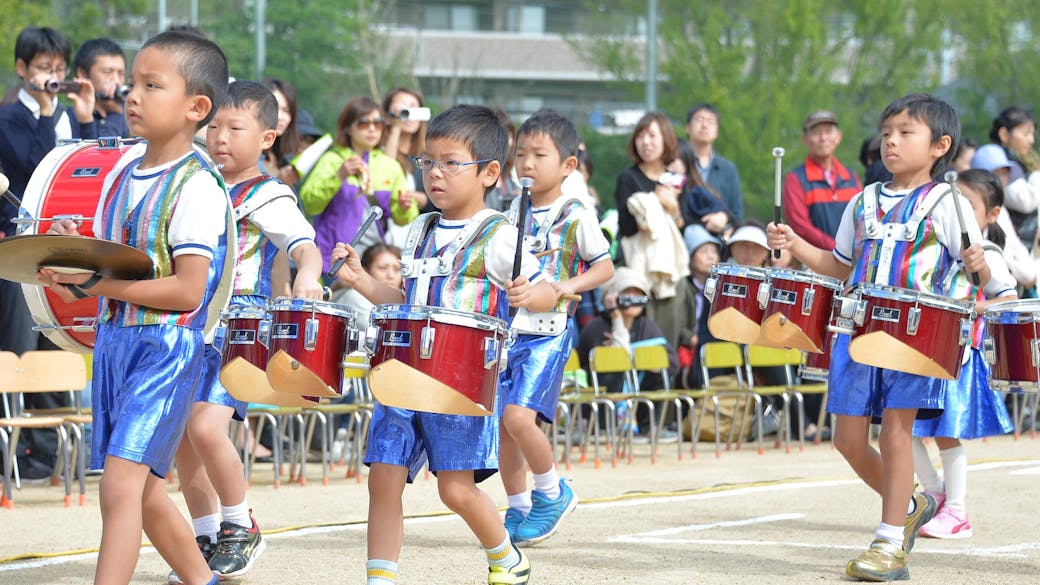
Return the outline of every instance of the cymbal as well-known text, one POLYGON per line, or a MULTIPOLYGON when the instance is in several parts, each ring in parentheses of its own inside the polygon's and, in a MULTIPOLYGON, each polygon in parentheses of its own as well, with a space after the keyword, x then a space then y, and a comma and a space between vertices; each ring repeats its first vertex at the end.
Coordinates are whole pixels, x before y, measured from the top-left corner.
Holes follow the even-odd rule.
POLYGON ((147 279, 152 277, 154 270, 153 263, 145 252, 129 246, 106 240, 81 236, 47 234, 14 236, 0 239, 0 278, 27 284, 40 284, 35 275, 41 266, 91 270, 107 277, 129 280, 147 279))

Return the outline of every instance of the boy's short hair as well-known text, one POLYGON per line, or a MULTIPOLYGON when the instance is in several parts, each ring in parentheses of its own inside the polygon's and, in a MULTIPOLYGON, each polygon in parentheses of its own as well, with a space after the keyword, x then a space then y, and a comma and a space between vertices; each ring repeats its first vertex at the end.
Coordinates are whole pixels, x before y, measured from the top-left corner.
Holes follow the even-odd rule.
POLYGON ((70 59, 71 47, 67 38, 55 29, 48 27, 26 27, 18 35, 15 46, 15 59, 23 61, 27 65, 37 56, 43 54, 61 56, 68 65, 70 59))
POLYGON ((717 109, 710 103, 702 102, 691 107, 687 114, 686 120, 686 124, 689 124, 693 117, 700 111, 707 111, 714 115, 718 124, 721 125, 720 115, 717 109))
POLYGON ((581 140, 579 133, 571 121, 556 111, 548 108, 544 108, 537 111, 522 124, 517 132, 517 136, 526 135, 544 134, 552 140, 560 155, 561 161, 573 156, 577 157, 581 140))
MULTIPOLYGON (((457 105, 436 116, 429 124, 426 138, 428 142, 435 139, 446 139, 457 140, 466 146, 475 160, 497 161, 504 166, 509 152, 509 137, 494 110, 484 106, 474 105, 457 105)), ((478 172, 484 169, 488 163, 477 164, 478 172)), ((490 191, 493 186, 485 190, 490 191)))
POLYGON ((909 94, 890 103, 881 114, 879 121, 879 128, 887 120, 905 111, 910 118, 920 121, 928 126, 930 130, 932 144, 937 143, 944 134, 951 137, 951 144, 946 153, 934 162, 929 173, 934 177, 939 172, 951 167, 960 141, 960 123, 959 116, 954 108, 948 103, 930 94, 915 93, 909 94))
POLYGON ((201 95, 210 99, 212 107, 207 117, 198 123, 197 128, 201 128, 208 124, 222 103, 228 86, 229 72, 226 56, 216 43, 198 34, 179 31, 166 31, 153 36, 142 46, 141 50, 152 47, 162 50, 176 59, 178 71, 185 81, 188 96, 201 95))
POLYGON ((277 127, 278 115, 278 104, 273 92, 264 85, 255 81, 243 80, 236 80, 228 85, 224 102, 220 107, 250 110, 260 124, 262 130, 272 130, 277 127))
POLYGON ((83 70, 88 73, 100 56, 117 56, 123 58, 125 64, 126 59, 125 55, 121 47, 113 40, 106 38, 97 38, 86 41, 80 46, 76 52, 74 60, 74 70, 83 70))

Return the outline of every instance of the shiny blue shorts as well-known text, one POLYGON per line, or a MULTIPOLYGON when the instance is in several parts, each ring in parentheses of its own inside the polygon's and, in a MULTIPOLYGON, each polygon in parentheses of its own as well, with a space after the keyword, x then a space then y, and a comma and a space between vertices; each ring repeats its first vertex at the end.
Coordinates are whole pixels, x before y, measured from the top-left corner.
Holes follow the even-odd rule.
POLYGON ((949 381, 866 365, 851 360, 848 351, 850 336, 838 333, 832 350, 828 383, 827 410, 831 414, 870 417, 878 423, 885 409, 919 409, 917 419, 933 418, 940 415, 944 406, 949 381))
POLYGON ((942 437, 962 439, 973 439, 990 436, 1005 434, 1013 430, 1013 425, 1002 396, 989 387, 989 366, 980 350, 973 348, 969 352, 969 359, 962 367, 958 380, 950 385, 946 394, 945 408, 941 416, 933 419, 916 421, 913 428, 913 434, 917 437, 942 437))
POLYGON ((103 324, 98 327, 93 362, 92 405, 93 421, 91 469, 102 469, 106 455, 148 465, 156 476, 165 477, 184 431, 194 396, 203 374, 205 345, 201 331, 170 325, 119 327, 103 324))
POLYGON ((519 335, 508 349, 507 369, 499 375, 498 401, 500 414, 508 403, 534 410, 543 421, 550 422, 554 421, 566 363, 573 347, 576 330, 573 319, 569 319, 566 331, 557 336, 519 335))
POLYGON ((431 472, 473 470, 475 482, 480 482, 496 473, 498 466, 499 438, 499 416, 474 417, 420 412, 376 404, 370 425, 365 460, 365 464, 380 463, 406 467, 409 471, 407 481, 412 482, 427 461, 431 472))

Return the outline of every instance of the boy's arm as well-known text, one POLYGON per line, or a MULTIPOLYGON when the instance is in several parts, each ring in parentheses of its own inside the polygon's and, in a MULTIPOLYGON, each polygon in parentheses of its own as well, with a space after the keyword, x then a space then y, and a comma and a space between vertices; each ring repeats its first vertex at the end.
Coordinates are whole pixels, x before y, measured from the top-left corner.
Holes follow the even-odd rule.
POLYGON ((292 248, 291 256, 297 267, 297 273, 292 288, 292 296, 299 298, 308 298, 321 300, 323 296, 323 288, 321 284, 322 258, 316 245, 312 243, 305 243, 292 248))
POLYGON ((614 268, 613 263, 608 258, 591 264, 588 270, 581 274, 560 282, 555 282, 551 283, 552 288, 560 295, 567 294, 576 294, 597 288, 612 277, 614 273, 614 268))
POLYGON ((348 257, 336 274, 338 278, 374 304, 399 304, 405 302, 405 296, 403 290, 393 288, 378 281, 364 270, 361 264, 359 255, 355 249, 345 243, 337 243, 330 257, 330 264, 335 264, 340 258, 348 257))
POLYGON ((785 224, 777 224, 770 222, 767 227, 768 242, 770 249, 788 249, 799 260, 814 272, 842 280, 846 280, 851 272, 851 266, 843 263, 836 258, 833 252, 817 248, 796 234, 791 227, 785 224))
POLYGON ((542 279, 532 285, 525 276, 521 275, 515 280, 506 281, 507 296, 510 306, 525 308, 532 312, 544 312, 551 311, 555 306, 559 297, 557 290, 547 281, 542 279))

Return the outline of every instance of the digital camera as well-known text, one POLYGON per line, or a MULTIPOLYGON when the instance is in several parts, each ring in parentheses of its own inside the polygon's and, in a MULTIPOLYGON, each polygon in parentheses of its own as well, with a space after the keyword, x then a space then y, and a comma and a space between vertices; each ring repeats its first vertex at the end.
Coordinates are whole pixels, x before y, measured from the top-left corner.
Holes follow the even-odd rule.
POLYGON ((664 172, 658 180, 658 183, 678 188, 682 187, 685 181, 685 176, 670 172, 664 172))
POLYGON ((53 79, 46 82, 45 86, 45 90, 50 93, 77 93, 81 90, 81 85, 79 82, 58 80, 53 79))
POLYGON ((416 107, 412 108, 404 108, 399 111, 398 117, 403 120, 410 121, 425 122, 431 120, 431 109, 424 107, 416 107))
POLYGON ((629 295, 619 295, 617 301, 618 308, 639 307, 646 306, 649 301, 649 297, 645 295, 629 295))

